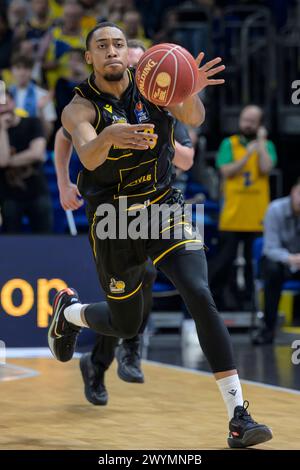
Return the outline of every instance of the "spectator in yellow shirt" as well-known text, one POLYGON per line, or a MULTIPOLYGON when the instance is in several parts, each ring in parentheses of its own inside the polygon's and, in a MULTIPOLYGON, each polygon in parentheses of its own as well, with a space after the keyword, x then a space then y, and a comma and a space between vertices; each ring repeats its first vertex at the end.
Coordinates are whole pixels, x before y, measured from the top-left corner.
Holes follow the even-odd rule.
POLYGON ((217 299, 221 304, 221 292, 230 276, 230 271, 237 254, 237 248, 240 241, 244 242, 244 257, 246 261, 245 271, 246 293, 246 299, 251 302, 253 293, 252 266, 252 241, 263 229, 263 219, 269 203, 269 174, 277 160, 275 145, 267 139, 267 130, 262 126, 263 110, 257 106, 251 105, 245 107, 240 114, 239 125, 239 133, 223 140, 219 149, 216 163, 223 179, 223 191, 224 201, 221 211, 219 224, 220 234, 220 251, 210 265, 210 277, 211 287, 217 299))
POLYGON ((133 39, 137 39, 142 41, 146 49, 152 45, 151 39, 146 38, 144 29, 140 13, 136 10, 130 10, 125 12, 123 16, 122 20, 119 25, 122 26, 127 36, 128 40, 133 39))
POLYGON ((67 76, 68 72, 68 51, 73 48, 85 48, 85 38, 88 32, 81 27, 81 22, 83 15, 83 8, 79 3, 73 0, 69 0, 64 4, 63 15, 63 23, 61 27, 55 27, 51 32, 48 39, 48 47, 44 64, 48 86, 51 89, 55 88, 55 84, 59 78, 67 76))

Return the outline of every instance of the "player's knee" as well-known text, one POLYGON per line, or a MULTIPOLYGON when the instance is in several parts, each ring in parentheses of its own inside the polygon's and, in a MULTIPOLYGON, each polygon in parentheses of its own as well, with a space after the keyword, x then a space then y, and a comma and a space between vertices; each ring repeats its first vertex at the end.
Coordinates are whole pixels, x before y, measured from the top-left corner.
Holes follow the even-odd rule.
POLYGON ((124 339, 128 339, 132 338, 138 334, 140 326, 142 321, 142 317, 141 315, 137 315, 136 317, 131 316, 130 320, 129 318, 125 316, 122 318, 118 317, 118 321, 115 320, 112 325, 114 329, 117 333, 119 337, 124 339))
POLYGON ((201 282, 197 282, 199 283, 192 283, 190 286, 188 294, 190 298, 193 298, 195 302, 197 302, 198 305, 201 310, 201 307, 206 307, 207 305, 212 303, 213 301, 212 295, 209 287, 207 283, 201 282))
POLYGON ((135 324, 137 325, 124 325, 120 328, 118 329, 119 337, 123 339, 130 339, 134 337, 138 334, 139 330, 140 324, 135 324))

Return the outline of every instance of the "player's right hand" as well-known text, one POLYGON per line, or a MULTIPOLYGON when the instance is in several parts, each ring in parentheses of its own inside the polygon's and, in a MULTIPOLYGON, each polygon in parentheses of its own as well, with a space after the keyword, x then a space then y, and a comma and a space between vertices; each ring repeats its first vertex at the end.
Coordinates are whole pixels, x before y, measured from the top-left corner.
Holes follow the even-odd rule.
POLYGON ((127 123, 117 123, 109 126, 104 129, 105 134, 108 140, 115 146, 122 149, 126 149, 147 150, 150 146, 154 146, 157 141, 158 135, 153 133, 154 125, 149 123, 132 125, 127 123))
POLYGON ((81 199, 78 198, 81 196, 76 185, 72 183, 69 183, 69 184, 60 189, 59 193, 60 197, 60 203, 64 210, 76 210, 80 208, 84 203, 85 202, 81 199))

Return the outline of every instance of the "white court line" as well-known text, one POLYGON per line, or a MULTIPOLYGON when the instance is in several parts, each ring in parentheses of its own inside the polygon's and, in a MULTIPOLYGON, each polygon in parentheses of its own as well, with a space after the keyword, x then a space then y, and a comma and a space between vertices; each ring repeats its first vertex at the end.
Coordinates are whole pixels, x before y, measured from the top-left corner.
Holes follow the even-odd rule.
POLYGON ((12 364, 2 364, 1 367, 3 367, 3 368, 7 366, 8 368, 24 372, 20 375, 13 376, 7 377, 0 378, 0 382, 5 382, 23 379, 40 375, 39 372, 32 369, 22 367, 12 364))
MULTIPOLYGON (((54 359, 51 353, 48 348, 6 348, 6 358, 50 358, 54 359)), ((155 361, 147 360, 142 361, 148 364, 153 365, 160 367, 172 369, 177 370, 181 372, 185 372, 196 375, 205 376, 213 376, 212 372, 200 371, 183 367, 166 364, 155 361)), ((296 395, 300 395, 300 391, 284 387, 273 385, 268 384, 261 382, 241 379, 241 382, 247 384, 251 385, 255 385, 262 388, 265 388, 292 394, 296 395)), ((76 352, 73 357, 78 358, 82 355, 76 352)))
MULTIPOLYGON (((6 348, 6 358, 50 358, 54 359, 53 354, 52 356, 51 352, 48 347, 44 347, 46 348, 6 348)), ((75 353, 73 357, 75 358, 79 358, 80 357, 80 353, 75 353)))
MULTIPOLYGON (((195 375, 208 376, 213 376, 213 374, 209 372, 204 371, 200 371, 183 367, 166 364, 157 362, 156 361, 144 360, 143 362, 160 367, 167 368, 169 368, 177 370, 181 372, 185 372, 190 373, 195 375)), ((296 395, 300 395, 300 391, 288 388, 262 383, 264 382, 259 382, 248 380, 241 379, 241 383, 249 384, 250 385, 254 385, 262 388, 266 388, 287 393, 295 394, 296 395)))

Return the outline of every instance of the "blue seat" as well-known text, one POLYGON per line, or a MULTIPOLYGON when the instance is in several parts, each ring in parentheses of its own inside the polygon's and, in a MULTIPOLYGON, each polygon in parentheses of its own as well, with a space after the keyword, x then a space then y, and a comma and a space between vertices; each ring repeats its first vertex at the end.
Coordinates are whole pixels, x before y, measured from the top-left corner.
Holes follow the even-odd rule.
POLYGON ((259 237, 254 240, 252 248, 252 256, 254 268, 254 274, 255 278, 259 279, 260 277, 260 261, 262 257, 263 245, 263 237, 259 237))
POLYGON ((161 281, 155 281, 155 282, 152 289, 153 297, 168 297, 172 295, 177 295, 178 293, 174 286, 168 281, 165 282, 161 281))

